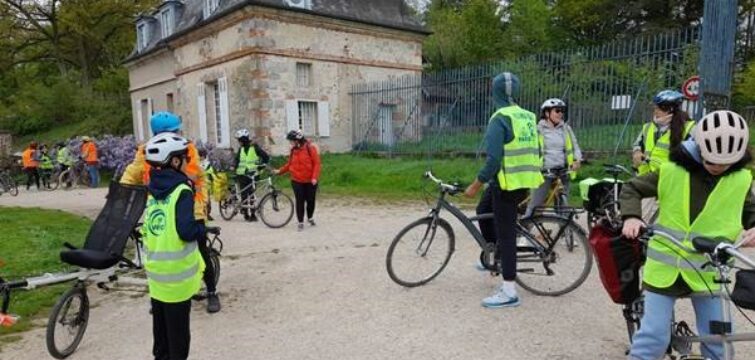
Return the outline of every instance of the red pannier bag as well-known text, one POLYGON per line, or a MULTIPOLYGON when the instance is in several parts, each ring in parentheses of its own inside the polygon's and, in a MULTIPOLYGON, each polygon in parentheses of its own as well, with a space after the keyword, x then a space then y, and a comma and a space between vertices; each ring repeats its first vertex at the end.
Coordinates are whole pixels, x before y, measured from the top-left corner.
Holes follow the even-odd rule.
POLYGON ((640 242, 635 239, 628 239, 621 235, 621 230, 608 224, 602 223, 594 226, 589 235, 589 242, 593 251, 598 267, 601 281, 603 286, 613 301, 618 304, 629 304, 639 297, 641 292, 639 271, 644 262, 644 254, 640 242))

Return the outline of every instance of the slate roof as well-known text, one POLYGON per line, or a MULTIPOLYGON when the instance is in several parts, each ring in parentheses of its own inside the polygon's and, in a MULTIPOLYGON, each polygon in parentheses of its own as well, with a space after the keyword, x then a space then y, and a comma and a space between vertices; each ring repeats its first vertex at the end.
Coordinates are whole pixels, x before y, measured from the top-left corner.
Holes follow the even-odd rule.
POLYGON ((137 21, 144 20, 151 23, 149 41, 145 48, 140 51, 135 50, 124 62, 132 61, 164 47, 168 41, 178 38, 191 31, 221 18, 249 5, 254 5, 324 16, 328 17, 412 32, 424 35, 430 34, 419 22, 408 5, 402 0, 311 0, 313 9, 309 10, 290 6, 286 0, 219 0, 218 8, 207 18, 203 19, 203 6, 204 0, 165 0, 153 13, 140 16, 137 21), (161 38, 160 10, 171 3, 177 4, 176 22, 175 29, 172 35, 166 38, 161 38))

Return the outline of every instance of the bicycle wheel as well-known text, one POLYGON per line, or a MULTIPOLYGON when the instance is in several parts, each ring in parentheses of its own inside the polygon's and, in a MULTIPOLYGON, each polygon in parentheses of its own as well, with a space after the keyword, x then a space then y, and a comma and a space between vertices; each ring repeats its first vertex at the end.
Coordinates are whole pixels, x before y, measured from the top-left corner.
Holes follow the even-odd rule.
POLYGON ((50 176, 49 181, 49 186, 50 186, 48 190, 53 191, 58 189, 60 184, 59 177, 60 177, 58 173, 54 173, 50 176))
POLYGON ((222 218, 228 221, 232 220, 234 216, 238 213, 238 209, 237 198, 234 196, 230 196, 218 202, 219 207, 219 211, 222 218))
POLYGON ((4 190, 12 196, 18 196, 19 192, 18 187, 16 180, 9 176, 3 181, 4 185, 4 190))
POLYGON ((454 244, 455 240, 452 228, 446 221, 439 217, 434 225, 433 218, 421 218, 410 224, 400 231, 390 245, 387 253, 386 262, 388 274, 393 281, 400 285, 407 287, 414 287, 423 285, 434 279, 447 265, 454 250, 454 244))
POLYGON ((517 283, 523 288, 537 295, 558 296, 573 291, 585 281, 592 267, 592 257, 585 231, 574 222, 556 215, 536 215, 531 218, 522 220, 522 224, 530 233, 521 234, 532 246, 520 247, 518 251, 517 283))
POLYGON ((89 309, 89 301, 85 287, 81 284, 77 284, 61 296, 52 310, 47 326, 46 337, 47 348, 50 355, 57 359, 64 359, 71 355, 76 349, 81 341, 88 323, 89 309))
POLYGON ((214 278, 216 286, 219 282, 220 276, 220 255, 216 250, 212 249, 210 249, 210 261, 212 264, 214 271, 214 278))
POLYGON ((293 217, 294 209, 294 205, 292 200, 289 196, 282 192, 274 189, 274 190, 263 197, 261 201, 258 209, 261 220, 266 225, 271 228, 280 228, 287 225, 293 217))

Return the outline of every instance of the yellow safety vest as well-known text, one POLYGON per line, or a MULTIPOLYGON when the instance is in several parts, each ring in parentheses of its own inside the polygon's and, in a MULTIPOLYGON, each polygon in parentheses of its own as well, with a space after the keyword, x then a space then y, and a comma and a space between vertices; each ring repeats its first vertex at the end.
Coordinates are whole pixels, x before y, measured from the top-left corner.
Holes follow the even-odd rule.
POLYGON ((248 172, 257 170, 255 169, 259 159, 254 146, 250 145, 247 152, 244 148, 240 148, 239 163, 235 173, 238 175, 242 175, 248 172))
POLYGON ((65 147, 63 147, 58 150, 57 155, 57 162, 60 164, 68 166, 72 166, 74 161, 70 158, 68 149, 65 147))
POLYGON ((541 171, 542 163, 540 155, 539 138, 536 124, 537 120, 535 114, 525 110, 516 105, 500 108, 489 120, 493 122, 497 115, 505 116, 510 118, 514 139, 503 147, 504 151, 501 166, 497 176, 501 189, 505 190, 532 189, 539 187, 544 181, 541 171))
MULTIPOLYGON (((642 150, 648 162, 641 164, 638 168, 638 175, 644 175, 651 172, 657 172, 662 164, 668 162, 670 157, 670 130, 663 133, 659 139, 655 140, 655 134, 657 130, 657 126, 653 121, 643 126, 644 141, 642 150)), ((695 122, 690 120, 686 122, 682 138, 685 138, 694 126, 695 122)))
POLYGON ((43 153, 40 157, 39 168, 43 170, 52 170, 54 167, 52 160, 48 154, 43 153))
POLYGON ((146 271, 150 296, 155 299, 167 303, 175 303, 188 300, 199 291, 205 264, 199 252, 196 241, 184 241, 179 237, 176 226, 176 204, 181 193, 185 191, 192 192, 188 185, 183 184, 176 187, 168 197, 162 200, 157 200, 150 194, 148 198, 145 220, 142 230, 144 236, 145 260, 144 264, 146 271))
MULTIPOLYGON (((659 217, 655 226, 675 235, 686 247, 693 248, 692 241, 695 237, 703 236, 711 238, 722 237, 732 242, 738 237, 742 230, 741 222, 744 202, 752 184, 752 177, 749 171, 744 169, 722 177, 708 198, 704 208, 691 224, 689 219, 690 189, 690 173, 674 163, 668 162, 660 167, 658 190, 659 217)), ((657 236, 650 240, 644 272, 644 282, 656 288, 669 288, 680 275, 693 292, 700 293, 719 290, 719 285, 713 281, 716 275, 716 269, 703 266, 707 261, 703 254, 685 252, 663 237, 657 236)))
MULTIPOLYGON (((565 148, 564 149, 565 154, 567 163, 566 162, 567 169, 571 170, 571 167, 574 162, 575 158, 573 143, 572 139, 568 130, 564 125, 565 148)), ((539 134, 539 143, 540 149, 544 149, 544 137, 542 134, 539 134)), ((571 180, 575 179, 577 174, 576 171, 570 171, 569 176, 571 180)), ((541 157, 544 156, 544 150, 541 153, 541 157)), ((545 160, 541 158, 541 162, 545 160)))

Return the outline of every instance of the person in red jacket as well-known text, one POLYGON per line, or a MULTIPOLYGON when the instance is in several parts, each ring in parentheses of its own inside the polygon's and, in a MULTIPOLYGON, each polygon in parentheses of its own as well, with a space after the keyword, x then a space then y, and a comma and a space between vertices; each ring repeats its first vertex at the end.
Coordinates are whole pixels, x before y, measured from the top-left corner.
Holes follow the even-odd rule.
POLYGON ((321 163, 317 147, 305 138, 301 130, 293 130, 288 133, 286 137, 291 144, 291 150, 288 162, 282 167, 274 171, 277 174, 291 173, 292 185, 296 201, 296 213, 298 221, 298 230, 302 231, 304 227, 304 210, 306 205, 307 216, 309 224, 315 226, 314 216, 315 204, 315 200, 321 167, 321 163))

